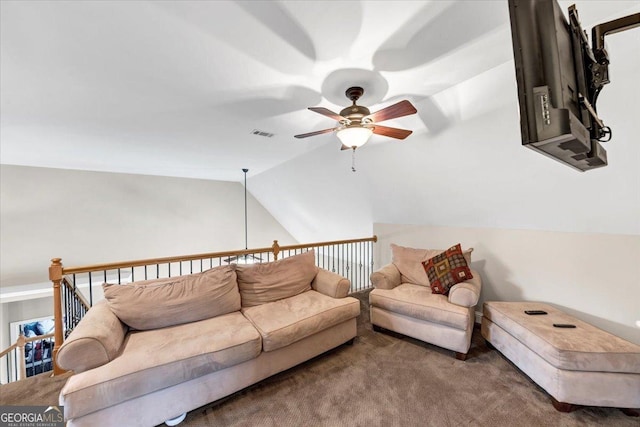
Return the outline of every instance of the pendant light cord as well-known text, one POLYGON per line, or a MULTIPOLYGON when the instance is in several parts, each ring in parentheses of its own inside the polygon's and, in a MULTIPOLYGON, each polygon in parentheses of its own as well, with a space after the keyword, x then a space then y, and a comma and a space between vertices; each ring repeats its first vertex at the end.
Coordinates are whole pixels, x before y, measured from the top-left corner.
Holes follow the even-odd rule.
POLYGON ((245 250, 249 249, 248 248, 248 228, 247 223, 248 225, 247 218, 247 183, 246 178, 248 170, 248 169, 245 168, 241 170, 244 172, 244 209, 245 231, 245 250))

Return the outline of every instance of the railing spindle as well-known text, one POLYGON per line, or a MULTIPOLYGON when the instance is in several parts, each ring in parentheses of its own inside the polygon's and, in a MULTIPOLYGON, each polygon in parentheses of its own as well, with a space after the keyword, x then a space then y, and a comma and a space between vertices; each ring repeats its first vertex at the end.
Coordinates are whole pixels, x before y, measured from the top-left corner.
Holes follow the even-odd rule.
MULTIPOLYGON (((93 305, 93 301, 92 278, 92 272, 89 272, 89 276, 88 274, 89 280, 89 303, 91 307, 93 305)), ((119 282, 120 284, 120 281, 119 282)))

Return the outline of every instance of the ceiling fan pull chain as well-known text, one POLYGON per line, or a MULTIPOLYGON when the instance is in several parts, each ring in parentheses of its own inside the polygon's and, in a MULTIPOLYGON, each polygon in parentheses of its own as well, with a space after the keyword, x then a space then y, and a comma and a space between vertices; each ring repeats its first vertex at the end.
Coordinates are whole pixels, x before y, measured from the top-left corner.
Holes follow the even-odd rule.
POLYGON ((355 146, 352 150, 352 172, 356 172, 355 163, 355 150, 356 152, 355 146))

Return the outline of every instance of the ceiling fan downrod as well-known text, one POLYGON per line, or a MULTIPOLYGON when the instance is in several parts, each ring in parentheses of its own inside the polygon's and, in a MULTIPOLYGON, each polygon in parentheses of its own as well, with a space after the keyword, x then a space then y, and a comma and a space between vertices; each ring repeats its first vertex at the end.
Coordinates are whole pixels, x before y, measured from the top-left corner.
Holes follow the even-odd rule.
POLYGON ((356 105, 357 100, 363 95, 364 91, 365 90, 361 87, 349 87, 345 92, 346 97, 353 102, 353 105, 356 105))

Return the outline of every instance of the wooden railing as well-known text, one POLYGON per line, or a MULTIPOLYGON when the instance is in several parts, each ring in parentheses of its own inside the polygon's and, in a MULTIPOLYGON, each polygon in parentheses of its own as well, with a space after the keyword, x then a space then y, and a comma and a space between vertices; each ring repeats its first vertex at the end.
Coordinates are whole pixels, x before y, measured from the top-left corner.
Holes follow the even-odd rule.
POLYGON ((20 334, 15 343, 14 343, 6 349, 0 352, 0 360, 6 357, 7 373, 7 383, 16 380, 21 380, 27 378, 27 360, 25 350, 28 344, 32 345, 30 366, 32 369, 32 374, 43 373, 52 369, 43 367, 47 360, 51 360, 51 355, 45 352, 53 350, 52 338, 54 338, 54 333, 44 335, 39 335, 31 337, 26 337, 20 334), (40 342, 40 358, 36 356, 37 352, 35 347, 37 342, 40 342), (9 361, 9 357, 13 351, 13 367, 9 361), (37 369, 38 361, 42 365, 39 373, 37 369), (48 348, 45 348, 45 343, 47 343, 48 348))
MULTIPOLYGON (((55 334, 54 362, 59 347, 67 335, 72 331, 95 301, 102 297, 93 293, 101 291, 101 287, 94 290, 94 286, 104 283, 123 283, 197 273, 218 266, 229 263, 237 263, 270 262, 314 249, 317 266, 337 273, 351 280, 351 293, 370 288, 369 276, 373 270, 373 245, 377 240, 377 236, 365 238, 280 246, 275 239, 271 247, 148 259, 99 264, 77 267, 63 267, 61 258, 54 258, 49 269, 49 278, 53 282, 55 334), (83 292, 86 287, 88 295, 83 292)), ((54 375, 63 372, 54 364, 54 375)))

